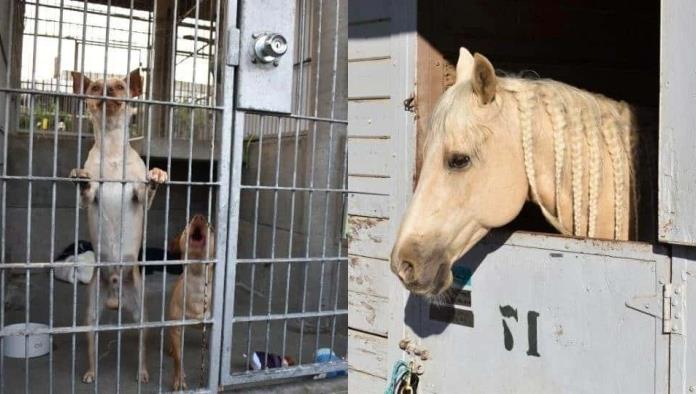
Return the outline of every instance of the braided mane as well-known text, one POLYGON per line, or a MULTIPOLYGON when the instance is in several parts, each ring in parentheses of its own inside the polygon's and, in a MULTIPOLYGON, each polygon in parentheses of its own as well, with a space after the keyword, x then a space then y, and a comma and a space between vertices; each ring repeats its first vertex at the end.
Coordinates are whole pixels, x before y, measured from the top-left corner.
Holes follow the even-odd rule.
POLYGON ((526 171, 533 200, 538 203, 549 222, 561 232, 568 235, 595 237, 600 187, 613 187, 614 203, 614 239, 627 239, 630 201, 627 191, 634 186, 632 162, 634 137, 627 105, 553 80, 527 80, 515 78, 501 78, 503 89, 511 92, 517 103, 526 171), (536 191, 536 175, 534 171, 534 151, 531 142, 535 132, 534 109, 537 105, 543 106, 543 114, 548 117, 553 129, 554 142, 555 215, 551 214, 541 201, 536 191), (561 222, 560 202, 563 180, 563 167, 568 161, 571 167, 572 211, 573 225, 561 222), (601 174, 605 165, 611 165, 613 184, 607 185, 602 183, 601 174), (602 158, 607 152, 611 163, 603 163, 602 158), (566 141, 570 141, 570 148, 567 147, 566 141))

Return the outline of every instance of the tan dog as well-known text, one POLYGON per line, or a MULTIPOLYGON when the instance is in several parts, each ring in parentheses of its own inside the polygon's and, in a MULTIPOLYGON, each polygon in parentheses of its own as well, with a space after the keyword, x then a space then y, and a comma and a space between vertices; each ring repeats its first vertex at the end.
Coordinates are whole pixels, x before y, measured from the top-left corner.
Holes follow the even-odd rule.
MULTIPOLYGON (((168 173, 154 167, 149 173, 142 159, 129 144, 125 134, 131 113, 127 101, 87 98, 85 102, 90 113, 95 135, 95 142, 82 169, 72 169, 70 176, 80 182, 81 194, 81 205, 87 212, 91 240, 100 262, 136 262, 142 239, 142 230, 145 210, 150 207, 158 184, 166 182, 168 173), (98 183, 99 178, 107 180, 120 180, 124 178, 124 164, 127 183, 113 182, 98 183)), ((89 285, 86 325, 94 325, 98 315, 105 309, 119 309, 119 286, 122 310, 128 311, 136 322, 148 320, 145 309, 141 302, 143 289, 138 267, 133 264, 125 266, 106 266, 101 269, 101 275, 94 275, 89 285), (98 306, 97 288, 100 294, 98 306)), ((93 81, 79 73, 72 72, 74 93, 96 96, 103 95, 106 83, 106 96, 116 98, 127 98, 139 96, 142 90, 142 80, 138 71, 130 72, 130 92, 126 80, 115 79, 93 81)), ((89 366, 82 379, 86 384, 95 380, 95 332, 87 332, 89 366)), ((147 383, 149 377, 145 361, 145 347, 146 331, 144 331, 140 354, 142 362, 137 379, 147 383)))
MULTIPOLYGON (((197 263, 184 266, 184 272, 179 277, 174 286, 171 299, 168 308, 168 320, 182 320, 185 314, 185 319, 206 319, 210 317, 211 309, 212 282, 214 269, 214 265, 210 264, 206 270, 205 263, 197 263)), ((213 260, 215 255, 215 235, 212 227, 202 215, 195 215, 178 238, 178 243, 174 244, 174 252, 179 252, 182 260, 213 260)), ((170 353, 174 362, 174 369, 173 390, 186 390, 185 375, 181 361, 181 327, 171 327, 169 331, 170 347, 170 353)))

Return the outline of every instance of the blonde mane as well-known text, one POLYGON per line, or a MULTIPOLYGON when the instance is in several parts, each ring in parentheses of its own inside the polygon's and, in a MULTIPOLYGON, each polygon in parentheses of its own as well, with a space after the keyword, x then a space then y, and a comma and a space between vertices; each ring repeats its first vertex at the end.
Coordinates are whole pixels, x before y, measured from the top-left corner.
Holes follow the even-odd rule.
MULTIPOLYGON (((498 77, 498 94, 503 93, 504 98, 513 97, 516 104, 526 173, 529 184, 531 200, 537 204, 548 221, 560 232, 567 235, 595 237, 597 229, 599 197, 602 188, 613 187, 613 231, 615 239, 628 239, 630 217, 636 213, 631 212, 635 181, 633 167, 635 134, 632 112, 626 103, 620 102, 552 80, 509 77, 498 77), (546 117, 553 131, 553 171, 555 206, 549 207, 544 205, 539 195, 535 161, 534 139, 539 138, 537 131, 542 121, 541 117, 546 117), (570 166, 570 192, 572 204, 572 223, 564 223, 561 202, 566 167, 570 166), (602 180, 602 173, 606 166, 611 166, 612 182, 608 184, 602 180), (611 158, 608 162, 602 161, 604 156, 611 158)), ((432 114, 430 132, 426 135, 424 146, 431 144, 435 138, 441 138, 447 128, 445 122, 457 122, 457 133, 465 130, 466 138, 471 139, 474 150, 486 140, 482 128, 472 116, 471 104, 476 99, 468 83, 459 83, 444 93, 432 114)))

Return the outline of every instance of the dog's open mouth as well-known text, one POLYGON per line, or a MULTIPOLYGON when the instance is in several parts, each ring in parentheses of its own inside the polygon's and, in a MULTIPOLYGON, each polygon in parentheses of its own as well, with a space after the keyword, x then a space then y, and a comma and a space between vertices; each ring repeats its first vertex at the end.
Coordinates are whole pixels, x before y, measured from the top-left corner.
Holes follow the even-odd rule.
POLYGON ((203 226, 197 225, 198 226, 194 226, 190 235, 189 240, 190 244, 195 245, 201 245, 205 243, 206 239, 206 235, 203 226))

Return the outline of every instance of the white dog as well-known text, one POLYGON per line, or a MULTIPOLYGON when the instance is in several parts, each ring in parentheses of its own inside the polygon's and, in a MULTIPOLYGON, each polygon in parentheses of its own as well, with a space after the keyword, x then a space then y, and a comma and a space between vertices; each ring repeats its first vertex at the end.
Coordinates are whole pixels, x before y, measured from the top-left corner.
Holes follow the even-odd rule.
MULTIPOLYGON (((123 262, 130 265, 102 267, 100 275, 94 275, 89 286, 86 324, 93 325, 104 308, 119 309, 119 280, 121 287, 121 309, 130 312, 136 323, 142 317, 146 320, 146 310, 141 304, 142 286, 139 269, 135 264, 142 241, 142 229, 145 210, 149 208, 158 185, 167 181, 167 173, 155 167, 148 172, 143 161, 124 136, 131 113, 127 102, 123 101, 90 98, 85 100, 94 128, 95 142, 82 169, 73 169, 70 175, 81 184, 81 204, 87 211, 91 241, 98 258, 105 263, 123 262), (101 166, 101 180, 123 180, 124 162, 126 183, 114 182, 99 183, 101 166), (99 305, 97 305, 97 285, 100 293, 99 305), (122 279, 119 278, 120 267, 123 271, 122 279), (106 126, 102 134, 102 125, 106 126), (124 158, 124 142, 126 154, 124 158)), ((74 93, 101 96, 106 82, 106 95, 110 98, 127 98, 140 96, 143 82, 138 71, 130 72, 130 90, 127 81, 115 78, 93 81, 79 73, 72 72, 74 93)), ((87 332, 89 366, 82 379, 86 384, 95 380, 95 365, 94 332, 87 332)), ((148 382, 149 376, 145 362, 145 330, 140 351, 142 363, 138 376, 139 381, 148 382)))

